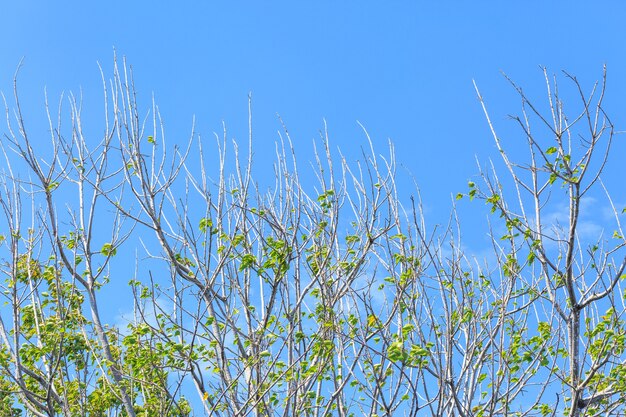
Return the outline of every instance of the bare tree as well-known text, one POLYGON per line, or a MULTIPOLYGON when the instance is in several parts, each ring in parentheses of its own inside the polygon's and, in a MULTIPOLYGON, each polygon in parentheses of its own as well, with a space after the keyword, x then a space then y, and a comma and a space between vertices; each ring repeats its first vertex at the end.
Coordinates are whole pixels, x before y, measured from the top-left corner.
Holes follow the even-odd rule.
POLYGON ((119 409, 127 416, 135 416, 137 382, 127 372, 128 350, 122 355, 116 334, 117 330, 103 322, 98 301, 98 290, 109 281, 109 265, 118 248, 133 231, 134 224, 128 224, 122 210, 111 206, 108 201, 117 197, 124 186, 116 181, 121 169, 112 167, 110 157, 116 122, 106 118, 102 140, 90 150, 83 135, 80 104, 72 95, 69 99, 70 128, 67 136, 62 125, 64 115, 60 106, 56 122, 46 103, 50 132, 51 155, 41 160, 34 150, 42 146, 29 136, 21 110, 16 80, 15 85, 15 111, 11 115, 7 108, 8 133, 4 135, 3 148, 8 174, 3 176, 4 191, 1 199, 8 235, 3 239, 10 255, 3 272, 7 278, 4 292, 12 313, 9 325, 0 320, 0 332, 4 346, 2 366, 21 404, 35 415, 94 415, 119 409), (25 223, 23 201, 26 197, 31 206, 31 220, 25 223), (109 221, 107 236, 96 235, 95 231, 104 221, 109 221), (60 214, 58 204, 66 200, 68 195, 72 196, 65 215, 60 214), (18 172, 31 178, 27 181, 20 180, 18 172), (14 162, 16 154, 22 166, 14 162))
MULTIPOLYGON (((518 293, 522 300, 517 317, 526 312, 529 318, 525 325, 516 328, 522 335, 519 354, 530 355, 528 363, 538 359, 543 362, 534 379, 541 378, 544 386, 539 392, 542 402, 536 405, 545 414, 556 413, 559 400, 568 416, 620 414, 624 403, 622 375, 625 363, 624 350, 624 303, 621 285, 626 259, 620 214, 602 180, 615 131, 603 107, 606 84, 606 71, 601 82, 586 93, 576 77, 564 73, 573 90, 572 104, 578 94, 578 106, 566 107, 559 90, 556 78, 552 81, 544 69, 549 109, 545 114, 529 99, 521 88, 512 82, 522 101, 522 115, 513 117, 520 127, 528 145, 529 154, 526 162, 517 162, 506 152, 503 141, 497 134, 485 110, 498 149, 511 180, 505 183, 495 168, 481 172, 485 187, 479 188, 471 184, 472 193, 484 199, 499 216, 506 230, 501 238, 494 232, 494 242, 508 242, 506 247, 497 247, 501 265, 510 271, 511 278, 518 282, 518 293), (612 216, 613 221, 606 221, 606 227, 614 227, 608 234, 602 231, 590 235, 583 227, 600 198, 612 216), (531 345, 539 340, 543 342, 540 350, 531 345)), ((506 363, 517 361, 517 355, 507 355, 506 363)))
POLYGON ((587 95, 577 80, 566 74, 580 104, 569 119, 555 83, 546 78, 549 110, 546 117, 515 83, 524 107, 517 120, 530 152, 526 162, 510 156, 487 115, 502 161, 482 170, 463 197, 485 201, 491 210, 489 255, 484 260, 466 250, 462 210, 453 207, 448 224, 431 227, 424 216, 418 191, 403 207, 404 192, 396 189, 396 163, 392 145, 385 157, 378 154, 368 133, 360 159, 353 162, 334 150, 325 127, 304 171, 284 124, 277 142, 273 184, 255 176, 252 119, 245 150, 224 133, 207 142, 192 132, 183 147, 169 145, 157 104, 141 108, 130 68, 115 63, 112 80, 103 80, 105 109, 101 140, 92 144, 83 132, 81 101, 70 95, 68 112, 60 105, 56 117, 46 103, 51 135, 48 154, 29 135, 15 87, 14 112, 7 111, 8 130, 2 141, 6 165, 1 178, 0 202, 3 212, 2 266, 4 307, 0 307, 0 412, 15 416, 24 408, 33 415, 303 416, 402 415, 490 416, 511 415, 603 415, 623 413, 625 323, 621 281, 626 263, 620 215, 602 181, 614 130, 602 107, 606 78, 587 95), (124 329, 105 321, 100 305, 112 271, 129 265, 129 252, 137 253, 128 292, 134 301, 133 317, 124 329), (590 198, 604 198, 613 215, 614 234, 591 234, 585 227, 590 198))

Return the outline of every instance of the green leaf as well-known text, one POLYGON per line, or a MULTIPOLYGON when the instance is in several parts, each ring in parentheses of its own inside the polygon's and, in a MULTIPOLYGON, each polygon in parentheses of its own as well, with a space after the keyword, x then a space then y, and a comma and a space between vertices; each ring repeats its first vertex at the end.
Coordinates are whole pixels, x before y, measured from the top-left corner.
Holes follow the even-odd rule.
POLYGON ((404 361, 406 357, 406 352, 404 351, 403 344, 400 340, 395 342, 391 343, 387 351, 389 359, 392 361, 404 361))
POLYGON ((557 148, 555 147, 550 147, 544 152, 549 155, 553 154, 557 152, 557 148))
POLYGON ((59 183, 57 182, 50 182, 46 188, 47 191, 50 192, 56 189, 59 185, 59 183))
POLYGON ((115 256, 117 251, 117 249, 110 243, 106 243, 102 246, 101 251, 101 253, 105 256, 115 256))
POLYGON ((551 173, 549 179, 549 183, 552 184, 553 184, 558 177, 556 173, 551 173))
POLYGON ((209 229, 210 230, 213 226, 212 220, 208 218, 202 218, 199 223, 199 228, 202 233, 206 233, 207 229, 209 229))

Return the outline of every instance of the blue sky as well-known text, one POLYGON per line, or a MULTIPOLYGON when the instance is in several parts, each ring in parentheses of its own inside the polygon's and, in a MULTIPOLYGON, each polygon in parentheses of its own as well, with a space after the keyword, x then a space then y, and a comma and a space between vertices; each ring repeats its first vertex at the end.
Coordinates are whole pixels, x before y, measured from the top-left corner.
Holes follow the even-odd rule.
MULTIPOLYGON (((140 100, 148 111, 153 93, 159 106, 171 143, 186 144, 194 115, 198 134, 209 138, 226 124, 229 138, 247 139, 248 93, 253 95, 254 148, 258 179, 264 180, 281 127, 277 114, 285 121, 301 159, 301 169, 326 119, 332 144, 341 148, 348 158, 360 158, 359 147, 368 145, 358 121, 367 129, 377 150, 386 155, 388 139, 393 142, 397 153, 399 193, 404 202, 414 191, 411 175, 419 185, 430 223, 446 223, 454 194, 467 191, 467 181, 477 177, 476 157, 483 162, 498 156, 471 81, 477 82, 505 145, 515 150, 523 139, 507 115, 518 112, 520 100, 501 74, 502 70, 540 101, 545 98, 542 65, 554 74, 566 69, 588 86, 601 77, 603 64, 608 66, 607 110, 620 130, 626 130, 626 5, 624 1, 385 1, 176 1, 5 1, 0 7, 0 90, 10 97, 14 72, 23 57, 19 87, 28 126, 46 143, 47 120, 43 108, 44 88, 54 103, 61 92, 82 92, 84 125, 96 137, 102 133, 102 94, 99 62, 107 78, 112 76, 113 49, 133 66, 140 100)), ((469 252, 493 257, 484 226, 489 210, 480 203, 470 204, 466 198, 458 203, 469 252)), ((121 323, 132 314, 126 276, 104 289, 106 321, 121 323)), ((580 220, 593 240, 608 220, 604 202, 580 220)), ((618 163, 611 168, 611 190, 620 207, 626 204, 624 182, 626 166, 618 163)), ((556 203, 546 217, 556 222, 566 214, 566 207, 556 203)), ((613 160, 619 160, 625 151, 623 136, 617 136, 613 160)), ((124 253, 145 257, 139 248, 125 247, 124 253)), ((130 260, 115 264, 124 269, 135 262, 130 260)), ((0 122, 0 135, 7 130, 0 122)))
POLYGON ((610 97, 619 100, 626 90, 626 55, 624 51, 626 7, 619 2, 423 2, 419 1, 365 2, 142 2, 22 1, 3 4, 0 28, 0 90, 7 92, 19 58, 25 57, 21 78, 21 93, 33 110, 31 124, 39 119, 44 85, 52 98, 62 91, 83 91, 86 103, 96 110, 85 112, 85 117, 99 117, 101 90, 97 61, 110 70, 114 46, 132 64, 146 107, 153 91, 172 137, 182 131, 186 139, 192 116, 196 115, 198 132, 205 136, 220 130, 224 120, 232 137, 245 137, 248 92, 252 91, 257 152, 261 155, 277 137, 277 113, 282 116, 299 146, 308 149, 326 118, 333 142, 346 151, 364 144, 357 120, 364 124, 381 150, 389 137, 394 141, 401 163, 416 177, 427 201, 436 206, 449 203, 449 199, 476 171, 474 156, 489 157, 494 150, 471 83, 475 78, 493 111, 496 123, 504 124, 506 114, 518 110, 518 102, 498 71, 504 71, 527 88, 542 91, 541 64, 556 72, 565 69, 589 82, 599 77, 603 63, 609 66, 610 97))
POLYGON ((171 142, 186 142, 194 114, 197 132, 204 137, 220 131, 224 121, 232 138, 247 138, 247 95, 252 92, 256 159, 262 164, 273 156, 273 145, 280 127, 276 114, 283 118, 299 151, 307 155, 326 119, 332 143, 355 159, 366 142, 358 121, 368 130, 378 151, 385 154, 388 139, 394 142, 401 168, 398 182, 404 198, 414 192, 409 174, 415 177, 434 222, 445 222, 453 194, 466 190, 467 181, 477 173, 475 157, 483 161, 497 155, 471 82, 476 79, 500 132, 516 132, 505 116, 518 110, 519 101, 499 71, 506 72, 532 95, 543 95, 542 65, 554 72, 566 69, 588 84, 601 77, 603 64, 608 64, 609 86, 607 105, 619 127, 626 96, 626 5, 618 1, 590 2, 575 1, 479 2, 370 1, 260 2, 157 2, 112 0, 104 2, 65 1, 55 2, 31 1, 5 2, 0 13, 0 90, 10 95, 13 75, 21 58, 20 89, 29 125, 45 134, 44 87, 52 99, 64 91, 83 92, 85 123, 98 131, 101 113, 101 82, 97 62, 101 63, 107 77, 111 76, 113 49, 134 67, 140 98, 148 110, 153 92, 162 113, 171 142))

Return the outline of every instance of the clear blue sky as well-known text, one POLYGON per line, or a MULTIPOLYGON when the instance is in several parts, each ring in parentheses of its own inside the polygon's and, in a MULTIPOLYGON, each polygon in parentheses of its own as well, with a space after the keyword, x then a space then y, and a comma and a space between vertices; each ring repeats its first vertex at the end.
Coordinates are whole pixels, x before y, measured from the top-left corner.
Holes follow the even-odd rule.
POLYGON ((334 144, 346 149, 364 143, 357 120, 365 124, 382 151, 389 137, 397 147, 399 159, 416 177, 428 201, 435 205, 448 203, 450 194, 464 187, 467 178, 476 172, 474 157, 491 155, 493 147, 470 81, 476 79, 499 123, 519 105, 498 71, 503 70, 524 86, 541 88, 540 64, 556 72, 565 69, 590 82, 600 76, 603 63, 609 66, 611 98, 626 97, 626 6, 622 2, 540 1, 516 2, 335 1, 211 2, 189 1, 174 2, 120 1, 93 2, 75 1, 47 2, 26 0, 4 3, 0 15, 0 90, 7 92, 19 58, 26 57, 21 75, 22 94, 37 110, 46 85, 52 98, 61 91, 82 89, 87 98, 94 97, 92 110, 86 107, 85 117, 99 117, 100 77, 96 63, 110 69, 114 47, 132 63, 146 107, 154 91, 172 139, 178 131, 186 139, 192 115, 196 115, 199 133, 206 136, 220 130, 224 120, 232 136, 245 138, 248 91, 253 93, 257 153, 277 138, 277 113, 283 117, 296 141, 308 149, 326 118, 334 144))
MULTIPOLYGON (((20 59, 25 58, 20 80, 29 124, 46 126, 42 105, 44 86, 51 98, 63 91, 83 91, 85 102, 84 117, 97 125, 101 111, 101 84, 97 61, 109 77, 114 48, 133 65, 141 99, 148 109, 153 91, 160 108, 171 140, 187 141, 192 116, 196 115, 197 131, 205 137, 220 131, 224 120, 232 137, 246 139, 248 92, 252 92, 256 155, 261 161, 270 156, 280 127, 275 114, 283 117, 297 146, 308 152, 326 118, 333 143, 355 156, 365 140, 357 120, 367 128, 380 152, 384 152, 389 137, 395 144, 399 162, 416 178, 427 206, 439 222, 445 220, 453 193, 466 190, 466 181, 476 173, 475 155, 484 160, 496 154, 471 82, 475 79, 492 111, 495 122, 507 131, 506 114, 518 111, 519 102, 499 72, 504 71, 535 95, 543 92, 541 65, 556 73, 564 68, 588 83, 600 77, 603 63, 609 65, 609 105, 615 121, 624 120, 626 87, 626 6, 623 2, 543 1, 510 2, 358 1, 157 2, 112 0, 103 2, 71 1, 21 1, 4 2, 0 11, 0 90, 10 94, 13 74, 20 59)), ((411 194, 409 177, 401 172, 401 193, 411 194)))

